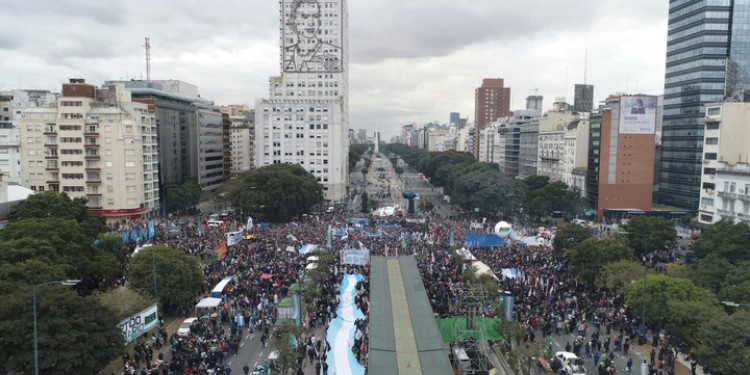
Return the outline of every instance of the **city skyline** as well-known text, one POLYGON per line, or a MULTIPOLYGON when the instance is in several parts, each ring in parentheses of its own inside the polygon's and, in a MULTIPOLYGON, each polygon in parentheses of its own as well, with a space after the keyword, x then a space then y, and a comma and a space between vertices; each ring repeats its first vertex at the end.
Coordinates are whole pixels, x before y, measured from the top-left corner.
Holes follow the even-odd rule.
MULTIPOLYGON (((386 140, 407 123, 447 122, 451 111, 473 120, 474 90, 484 78, 503 78, 512 91, 511 109, 523 108, 527 95, 543 94, 545 111, 559 95, 572 104, 574 83, 584 83, 584 57, 588 49, 587 83, 595 85, 594 104, 615 92, 640 92, 657 95, 663 93, 668 3, 639 1, 625 4, 585 1, 562 5, 551 1, 538 1, 508 8, 497 2, 468 3, 415 1, 397 6, 384 1, 350 2, 350 128, 379 130, 386 140)), ((85 1, 66 1, 44 4, 14 1, 6 7, 6 31, 0 39, 4 58, 0 63, 0 89, 56 89, 69 78, 80 77, 99 86, 109 79, 146 79, 144 37, 151 37, 151 78, 182 80, 198 85, 201 96, 221 104, 250 104, 268 94, 268 76, 278 75, 280 68, 277 0, 253 4, 237 1, 225 2, 220 10, 211 13, 199 2, 161 2, 153 5, 140 1, 107 4, 85 1)))

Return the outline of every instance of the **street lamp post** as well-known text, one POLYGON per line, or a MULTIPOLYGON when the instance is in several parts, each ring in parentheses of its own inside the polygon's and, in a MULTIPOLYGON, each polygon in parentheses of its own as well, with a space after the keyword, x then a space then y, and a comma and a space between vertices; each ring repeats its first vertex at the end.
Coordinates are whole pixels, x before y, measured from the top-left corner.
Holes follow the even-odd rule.
MULTIPOLYGON (((641 335, 645 334, 646 330, 646 326, 645 322, 646 316, 646 304, 647 282, 647 275, 648 267, 644 262, 644 269, 643 290, 641 318, 641 335)), ((642 233, 632 232, 625 232, 625 234, 639 236, 643 238, 643 239, 647 241, 648 237, 642 233)))
POLYGON ((66 280, 52 281, 40 284, 35 287, 33 291, 33 338, 34 360, 34 374, 39 375, 39 364, 38 359, 39 355, 38 350, 38 335, 37 312, 37 293, 40 288, 45 286, 52 285, 59 285, 72 286, 77 284, 82 280, 76 279, 70 279, 66 280))
POLYGON ((255 186, 251 186, 241 190, 239 195, 240 201, 240 221, 244 220, 244 193, 248 191, 255 191, 257 188, 255 186))

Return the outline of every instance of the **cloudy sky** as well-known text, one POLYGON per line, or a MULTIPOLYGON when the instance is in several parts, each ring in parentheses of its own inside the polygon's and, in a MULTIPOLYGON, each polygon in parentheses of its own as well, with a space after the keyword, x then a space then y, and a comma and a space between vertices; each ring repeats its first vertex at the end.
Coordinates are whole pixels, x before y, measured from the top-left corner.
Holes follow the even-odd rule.
MULTIPOLYGON (((573 85, 584 81, 584 55, 588 49, 587 83, 595 85, 595 102, 614 92, 661 94, 663 90, 668 2, 649 0, 539 0, 517 1, 479 0, 349 0, 350 45, 350 128, 378 129, 386 136, 396 135, 403 124, 433 121, 448 122, 449 112, 457 111, 473 121, 474 91, 484 78, 503 78, 512 89, 511 108, 523 108, 527 96, 536 93, 544 96, 547 109, 555 97, 564 96, 572 104, 573 85)), ((202 96, 219 104, 253 104, 256 97, 267 97, 267 77, 279 74, 279 13, 277 0, 224 0, 217 3, 193 0, 125 1, 77 0, 40 1, 5 0, 0 33, 0 89, 31 88, 59 91, 61 83, 74 76, 100 86, 107 79, 146 79, 144 37, 151 37, 152 79, 180 79, 197 85, 202 96)))

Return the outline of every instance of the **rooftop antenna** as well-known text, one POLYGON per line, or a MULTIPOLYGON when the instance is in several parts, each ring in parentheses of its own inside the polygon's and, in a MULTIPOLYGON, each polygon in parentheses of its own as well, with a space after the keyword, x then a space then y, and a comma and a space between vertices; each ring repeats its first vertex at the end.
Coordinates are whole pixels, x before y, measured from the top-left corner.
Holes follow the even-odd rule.
POLYGON ((150 39, 149 37, 145 37, 145 43, 146 63, 146 80, 150 82, 151 78, 150 69, 150 39))
POLYGON ((587 78, 587 59, 588 51, 586 48, 585 52, 584 69, 584 85, 586 84, 587 78))

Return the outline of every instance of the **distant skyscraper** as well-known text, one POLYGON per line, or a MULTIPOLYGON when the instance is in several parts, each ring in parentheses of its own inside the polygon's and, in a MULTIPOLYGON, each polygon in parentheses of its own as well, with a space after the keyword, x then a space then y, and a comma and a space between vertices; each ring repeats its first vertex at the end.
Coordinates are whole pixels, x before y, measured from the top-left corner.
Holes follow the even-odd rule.
POLYGON ((747 1, 681 0, 670 0, 662 131, 661 162, 659 175, 657 200, 661 203, 692 210, 698 210, 702 164, 704 124, 700 121, 705 115, 705 104, 723 101, 726 95, 734 95, 738 90, 750 88, 750 42, 747 31, 750 26, 750 5, 747 1))
MULTIPOLYGON (((487 125, 500 118, 509 116, 511 112, 510 109, 510 103, 511 89, 508 87, 504 87, 504 80, 500 78, 494 79, 483 79, 482 86, 475 90, 475 121, 476 135, 480 134, 482 129, 487 125)), ((474 155, 478 156, 478 141, 475 145, 474 155)))
POLYGON ((281 77, 270 77, 270 98, 256 100, 255 137, 256 143, 254 159, 257 167, 280 163, 299 164, 316 177, 317 181, 323 185, 324 198, 330 202, 341 202, 346 198, 348 181, 348 16, 347 0, 279 0, 281 17, 280 56, 281 77))
POLYGON ((574 112, 580 113, 581 112, 591 112, 593 108, 593 102, 594 86, 587 84, 575 84, 574 89, 574 112))
POLYGON ((450 114, 450 118, 449 125, 460 126, 460 113, 458 112, 451 112, 450 114))
POLYGON ((543 96, 539 95, 531 95, 526 98, 526 109, 529 110, 534 110, 538 111, 538 114, 541 114, 542 110, 543 100, 543 96))

